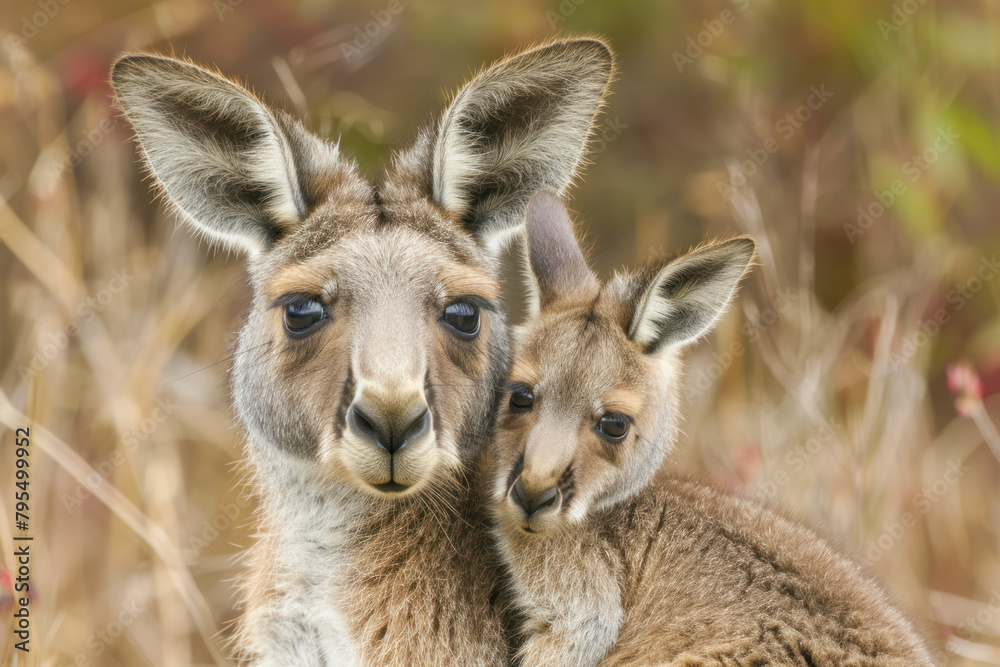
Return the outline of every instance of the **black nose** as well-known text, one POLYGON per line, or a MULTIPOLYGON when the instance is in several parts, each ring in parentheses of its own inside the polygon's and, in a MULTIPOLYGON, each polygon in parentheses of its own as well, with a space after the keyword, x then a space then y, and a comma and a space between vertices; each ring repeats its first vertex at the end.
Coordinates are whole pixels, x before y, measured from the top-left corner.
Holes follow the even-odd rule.
POLYGON ((534 493, 523 484, 521 478, 518 478, 513 487, 512 492, 512 496, 517 503, 525 512, 528 518, 554 505, 558 496, 558 489, 554 486, 544 490, 539 493, 534 493))
POLYGON ((416 411, 409 411, 408 415, 386 415, 356 400, 348 410, 347 419, 349 427, 363 437, 372 441, 392 454, 429 429, 430 423, 430 415, 426 405, 416 411))

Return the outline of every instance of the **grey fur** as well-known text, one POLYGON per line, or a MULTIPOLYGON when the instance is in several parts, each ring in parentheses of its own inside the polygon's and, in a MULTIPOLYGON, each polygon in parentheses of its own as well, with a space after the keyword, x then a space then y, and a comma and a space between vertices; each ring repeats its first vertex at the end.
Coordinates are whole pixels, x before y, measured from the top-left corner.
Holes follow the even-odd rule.
POLYGON ((253 485, 260 498, 259 539, 248 554, 249 572, 244 584, 246 607, 236 640, 239 657, 255 665, 388 664, 505 665, 513 638, 500 563, 489 535, 483 462, 499 385, 507 365, 507 325, 498 307, 500 245, 522 227, 526 203, 540 186, 564 191, 577 172, 588 135, 612 71, 610 51, 596 40, 559 40, 530 49, 488 67, 458 94, 438 124, 421 133, 413 147, 397 156, 380 184, 366 183, 350 160, 282 113, 271 111, 241 86, 187 62, 142 54, 124 56, 114 67, 111 79, 120 104, 134 127, 148 168, 183 220, 215 242, 247 251, 253 302, 235 352, 232 396, 246 436, 246 457, 253 485), (413 399, 427 402, 431 424, 421 437, 393 455, 357 440, 344 415, 360 392, 370 392, 387 411, 413 399), (328 317, 306 338, 294 339, 282 328, 283 298, 305 293, 321 304, 328 317), (445 306, 462 297, 482 302, 481 331, 474 340, 457 340, 440 322, 445 306), (385 481, 405 480, 402 490, 383 487, 385 481))

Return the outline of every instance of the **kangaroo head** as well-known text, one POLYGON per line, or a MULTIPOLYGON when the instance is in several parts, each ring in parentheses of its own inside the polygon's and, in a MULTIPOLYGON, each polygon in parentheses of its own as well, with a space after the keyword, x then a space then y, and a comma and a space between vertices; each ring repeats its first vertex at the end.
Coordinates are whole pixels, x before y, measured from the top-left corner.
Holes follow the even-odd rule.
POLYGON ((507 58, 482 71, 460 90, 437 123, 419 135, 414 147, 397 156, 379 183, 369 184, 337 146, 309 133, 299 122, 269 108, 240 85, 190 63, 153 55, 126 55, 115 64, 111 78, 120 105, 134 127, 147 167, 180 217, 209 240, 246 253, 254 299, 234 354, 233 393, 238 415, 248 434, 248 454, 265 475, 276 466, 321 484, 343 484, 380 497, 399 497, 451 476, 483 442, 507 358, 506 325, 498 303, 498 254, 505 238, 519 230, 529 198, 540 189, 566 190, 574 176, 612 71, 612 55, 603 43, 589 38, 552 42, 507 58))
POLYGON ((498 467, 495 490, 498 518, 507 529, 537 534, 582 522, 590 512, 620 502, 642 489, 658 471, 677 435, 677 394, 681 387, 680 350, 707 334, 732 298, 755 253, 755 242, 747 236, 701 246, 678 259, 653 262, 636 273, 618 273, 602 286, 589 268, 574 236, 572 221, 556 195, 542 192, 532 200, 527 216, 527 256, 537 298, 533 314, 517 329, 507 391, 500 406, 495 443, 498 467))

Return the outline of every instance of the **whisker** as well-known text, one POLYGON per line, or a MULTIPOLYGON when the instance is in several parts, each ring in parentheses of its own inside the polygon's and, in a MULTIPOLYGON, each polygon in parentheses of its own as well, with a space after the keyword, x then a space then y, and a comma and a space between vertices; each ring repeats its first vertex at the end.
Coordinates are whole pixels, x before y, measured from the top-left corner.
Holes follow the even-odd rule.
POLYGON ((246 354, 266 346, 273 345, 273 340, 268 342, 239 351, 234 351, 229 355, 218 361, 181 376, 168 381, 158 386, 157 389, 161 389, 167 386, 185 379, 221 364, 235 360, 238 354, 246 354))

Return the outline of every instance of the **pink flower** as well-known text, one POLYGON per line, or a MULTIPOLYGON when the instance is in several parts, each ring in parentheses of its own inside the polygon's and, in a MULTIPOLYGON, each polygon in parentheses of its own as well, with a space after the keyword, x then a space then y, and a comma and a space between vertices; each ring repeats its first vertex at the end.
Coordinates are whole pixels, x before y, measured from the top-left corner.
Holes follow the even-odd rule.
POLYGON ((946 371, 948 390, 955 395, 955 408, 959 415, 966 417, 971 416, 976 407, 982 403, 983 389, 982 383, 978 375, 971 366, 965 363, 948 364, 946 371))

